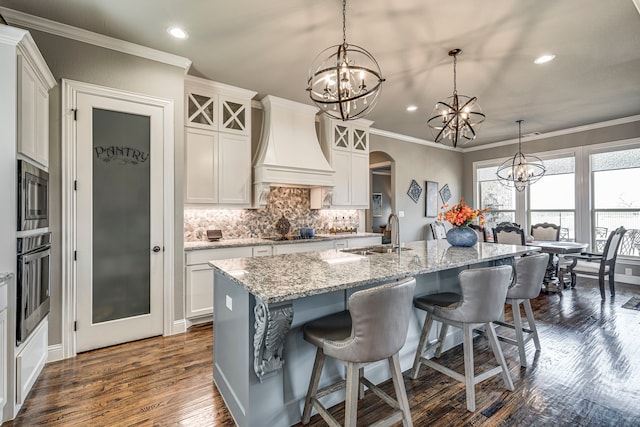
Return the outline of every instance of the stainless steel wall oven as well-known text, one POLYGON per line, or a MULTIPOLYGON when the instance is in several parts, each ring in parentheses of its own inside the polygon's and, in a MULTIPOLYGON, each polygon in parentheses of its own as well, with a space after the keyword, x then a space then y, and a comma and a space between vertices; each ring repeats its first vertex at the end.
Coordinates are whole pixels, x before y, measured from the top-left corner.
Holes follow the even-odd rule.
POLYGON ((17 239, 17 321, 16 340, 18 345, 24 341, 49 312, 50 302, 50 261, 51 233, 43 233, 17 239))
POLYGON ((25 231, 48 227, 49 225, 49 215, 48 194, 49 176, 47 172, 34 165, 23 160, 18 160, 18 175, 17 179, 18 185, 17 191, 18 209, 18 218, 17 231, 25 231))

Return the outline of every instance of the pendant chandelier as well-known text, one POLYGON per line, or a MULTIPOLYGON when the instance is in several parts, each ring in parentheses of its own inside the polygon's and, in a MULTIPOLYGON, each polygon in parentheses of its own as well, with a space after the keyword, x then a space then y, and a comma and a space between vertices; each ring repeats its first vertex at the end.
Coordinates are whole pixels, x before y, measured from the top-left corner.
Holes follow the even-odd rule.
POLYGON ((345 121, 361 117, 369 113, 373 109, 380 93, 381 85, 383 81, 380 68, 374 57, 367 50, 355 45, 349 45, 346 41, 346 0, 343 0, 342 18, 343 22, 343 44, 332 46, 322 51, 315 59, 309 71, 307 90, 311 99, 321 110, 325 115, 345 121))
POLYGON ((526 155, 522 153, 521 144, 521 129, 523 120, 518 120, 519 130, 518 151, 513 157, 508 159, 499 166, 496 172, 499 182, 508 187, 513 188, 520 192, 524 190, 527 186, 536 182, 545 174, 546 169, 541 159, 532 155, 526 155))
POLYGON ((441 142, 447 138, 455 149, 459 140, 464 139, 466 143, 476 138, 476 131, 480 124, 484 122, 485 116, 476 98, 457 94, 456 79, 456 70, 457 56, 462 53, 462 49, 452 49, 448 54, 453 57, 454 84, 453 95, 445 100, 437 103, 431 117, 427 123, 429 127, 438 132, 435 137, 435 142, 441 142))

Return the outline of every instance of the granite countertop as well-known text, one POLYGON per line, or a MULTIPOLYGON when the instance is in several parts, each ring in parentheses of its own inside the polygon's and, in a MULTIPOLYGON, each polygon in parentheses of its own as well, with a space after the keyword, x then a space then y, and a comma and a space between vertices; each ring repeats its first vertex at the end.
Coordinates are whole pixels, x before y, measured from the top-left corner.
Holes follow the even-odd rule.
POLYGON ((541 248, 489 243, 480 243, 470 248, 452 247, 444 239, 439 240, 408 242, 401 254, 393 253, 361 255, 335 250, 320 251, 251 258, 240 258, 212 261, 208 264, 266 303, 275 303, 289 301, 304 297, 427 273, 518 255, 538 250, 541 248))
POLYGON ((0 284, 7 282, 13 277, 13 273, 0 273, 0 284))
POLYGON ((236 247, 248 246, 271 245, 289 244, 346 239, 351 238, 374 237, 381 237, 383 234, 377 233, 357 232, 359 233, 327 234, 316 234, 314 239, 287 240, 275 241, 264 238, 223 239, 214 242, 206 241, 196 241, 184 242, 184 250, 188 251, 208 249, 236 247))

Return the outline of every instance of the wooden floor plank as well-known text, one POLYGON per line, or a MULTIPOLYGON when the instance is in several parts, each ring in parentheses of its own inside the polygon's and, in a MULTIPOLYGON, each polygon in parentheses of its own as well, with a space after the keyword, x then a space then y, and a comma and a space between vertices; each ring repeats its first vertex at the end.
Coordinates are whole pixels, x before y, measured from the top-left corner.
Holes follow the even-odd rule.
MULTIPOLYGON (((476 386, 477 411, 471 414, 466 409, 464 385, 428 368, 421 368, 419 379, 411 380, 405 371, 405 384, 415 426, 547 426, 638 426, 640 418, 640 400, 637 396, 640 385, 640 312, 620 307, 630 298, 640 293, 640 287, 618 285, 616 299, 602 302, 596 282, 580 279, 578 288, 558 294, 542 294, 532 302, 543 350, 536 354, 532 341, 526 344, 528 367, 520 368, 516 347, 501 343, 516 388, 514 392, 505 391, 500 375, 476 386)), ((84 353, 75 358, 47 364, 17 418, 3 426, 234 426, 233 421, 212 381, 212 329, 210 324, 192 327, 187 333, 169 337, 158 337, 84 353)), ((388 414, 388 408, 370 393, 359 404, 359 425, 366 425, 388 414)), ((494 363, 486 339, 479 337, 474 340, 476 372, 494 363)), ((442 361, 463 373, 463 356, 461 346, 442 354, 442 361)), ((329 410, 341 423, 344 418, 344 405, 337 405, 329 410)), ((381 384, 386 393, 394 395, 391 380, 381 384)), ((313 416, 310 426, 325 426, 319 416, 313 416)), ((511 317, 507 306, 506 317, 511 317)))

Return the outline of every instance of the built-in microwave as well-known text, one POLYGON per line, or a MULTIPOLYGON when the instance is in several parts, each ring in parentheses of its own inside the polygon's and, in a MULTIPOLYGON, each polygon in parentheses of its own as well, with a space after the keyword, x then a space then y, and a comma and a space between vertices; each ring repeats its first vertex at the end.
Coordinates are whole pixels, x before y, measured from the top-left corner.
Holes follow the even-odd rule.
POLYGON ((47 172, 34 165, 23 160, 18 160, 17 170, 18 169, 17 179, 18 185, 17 191, 18 211, 17 231, 26 231, 49 227, 49 176, 47 172))

